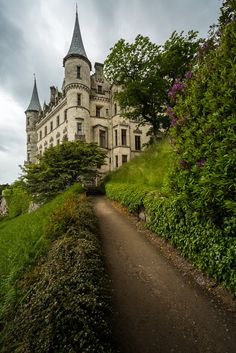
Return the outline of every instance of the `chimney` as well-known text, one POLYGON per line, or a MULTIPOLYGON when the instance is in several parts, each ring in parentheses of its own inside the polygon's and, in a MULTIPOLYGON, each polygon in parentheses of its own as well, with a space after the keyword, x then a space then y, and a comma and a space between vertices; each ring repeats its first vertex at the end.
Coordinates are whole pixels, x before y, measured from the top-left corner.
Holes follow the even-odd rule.
POLYGON ((50 89, 50 103, 55 104, 56 89, 54 86, 51 86, 50 89))
POLYGON ((95 68, 95 73, 96 77, 98 77, 102 78, 103 76, 103 70, 104 64, 96 62, 94 66, 95 68))

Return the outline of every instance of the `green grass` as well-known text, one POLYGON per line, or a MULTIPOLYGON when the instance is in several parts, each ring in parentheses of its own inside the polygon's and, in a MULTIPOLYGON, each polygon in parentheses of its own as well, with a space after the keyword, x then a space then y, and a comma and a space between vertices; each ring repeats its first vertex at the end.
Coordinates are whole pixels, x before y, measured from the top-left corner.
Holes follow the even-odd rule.
POLYGON ((23 214, 13 219, 3 219, 0 223, 0 320, 12 306, 12 304, 17 296, 16 282, 20 277, 27 266, 33 265, 38 258, 48 247, 49 241, 45 235, 45 231, 49 217, 53 209, 64 202, 71 193, 83 191, 80 185, 75 185, 35 211, 29 214, 23 214))
POLYGON ((140 184, 150 186, 160 190, 163 188, 167 174, 171 165, 172 157, 171 148, 170 144, 168 140, 160 140, 157 144, 150 147, 139 156, 135 158, 117 170, 113 172, 108 176, 106 181, 134 184, 140 184))

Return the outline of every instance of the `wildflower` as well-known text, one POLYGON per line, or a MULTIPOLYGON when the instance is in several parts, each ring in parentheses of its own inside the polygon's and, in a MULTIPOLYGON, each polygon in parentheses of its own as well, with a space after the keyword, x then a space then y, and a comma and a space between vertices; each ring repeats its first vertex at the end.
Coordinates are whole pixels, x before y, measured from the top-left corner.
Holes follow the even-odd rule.
POLYGON ((180 160, 179 164, 180 164, 181 167, 186 168, 187 168, 188 164, 189 163, 185 160, 180 160))
POLYGON ((178 118, 174 118, 171 122, 170 127, 171 128, 177 124, 178 122, 178 118))
POLYGON ((174 116, 174 112, 172 108, 173 107, 168 106, 166 110, 166 114, 170 117, 173 117, 174 116))
POLYGON ((192 76, 192 72, 191 71, 187 71, 185 74, 185 78, 191 78, 192 76))
POLYGON ((201 158, 202 159, 197 160, 197 162, 196 163, 199 168, 202 168, 205 162, 205 160, 201 158))

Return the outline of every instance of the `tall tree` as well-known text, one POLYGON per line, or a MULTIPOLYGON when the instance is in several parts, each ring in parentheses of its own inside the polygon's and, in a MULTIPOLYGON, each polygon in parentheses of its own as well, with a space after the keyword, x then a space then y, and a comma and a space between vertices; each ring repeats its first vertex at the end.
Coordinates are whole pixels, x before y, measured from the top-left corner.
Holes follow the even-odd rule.
POLYGON ((167 42, 163 46, 159 46, 151 42, 149 38, 141 35, 137 36, 134 42, 130 44, 123 39, 119 40, 112 49, 105 62, 105 73, 108 79, 115 84, 122 86, 122 91, 116 94, 116 99, 123 110, 125 110, 124 116, 133 120, 137 120, 141 125, 147 123, 151 124, 153 137, 157 136, 161 126, 165 128, 169 125, 169 117, 165 112, 169 99, 168 92, 173 83, 176 79, 181 80, 189 69, 199 47, 201 40, 197 38, 197 32, 190 31, 185 37, 182 31, 179 35, 175 31, 167 42))
POLYGON ((30 163, 23 167, 23 174, 22 179, 26 182, 26 187, 36 200, 46 200, 60 192, 75 182, 80 178, 91 178, 98 175, 98 170, 105 162, 105 158, 106 154, 94 143, 89 144, 84 142, 78 141, 70 142, 66 141, 58 146, 48 148, 42 156, 38 156, 38 163, 30 163))

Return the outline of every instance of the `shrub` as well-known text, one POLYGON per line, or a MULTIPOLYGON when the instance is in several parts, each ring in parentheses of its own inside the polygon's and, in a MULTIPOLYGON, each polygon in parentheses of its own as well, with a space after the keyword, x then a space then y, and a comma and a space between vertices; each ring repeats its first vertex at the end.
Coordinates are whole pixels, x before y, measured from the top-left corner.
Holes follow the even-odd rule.
POLYGON ((27 272, 18 285, 18 290, 25 296, 22 302, 18 307, 14 320, 10 322, 5 333, 4 348, 3 352, 9 353, 16 349, 20 353, 33 352, 38 353, 45 352, 66 353, 71 352, 108 353, 112 352, 110 341, 110 332, 109 323, 110 309, 108 297, 108 284, 105 271, 100 242, 97 233, 98 225, 91 206, 84 196, 70 195, 63 204, 54 209, 46 229, 46 236, 54 240, 51 249, 41 264, 37 266, 37 275, 30 276, 34 269, 27 272))
POLYGON ((25 213, 28 211, 31 198, 30 196, 25 189, 23 184, 20 182, 16 182, 4 189, 3 194, 6 200, 8 209, 8 215, 11 219, 12 218, 19 216, 20 214, 25 213))

